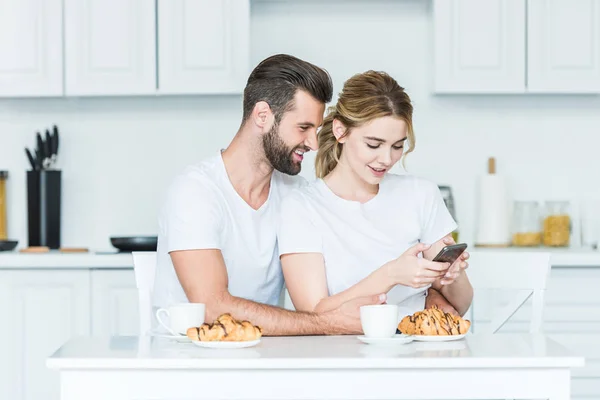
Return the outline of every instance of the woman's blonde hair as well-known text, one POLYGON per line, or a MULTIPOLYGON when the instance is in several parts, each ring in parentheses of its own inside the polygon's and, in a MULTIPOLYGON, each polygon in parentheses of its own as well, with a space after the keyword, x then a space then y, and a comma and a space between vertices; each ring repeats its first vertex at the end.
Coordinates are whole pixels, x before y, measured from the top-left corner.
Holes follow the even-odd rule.
POLYGON ((333 120, 337 119, 346 127, 345 136, 353 129, 380 117, 391 116, 398 117, 406 123, 408 131, 406 148, 404 155, 414 151, 415 141, 412 122, 413 108, 409 96, 395 80, 385 72, 368 71, 363 73, 355 75, 346 81, 335 106, 330 107, 318 136, 319 149, 316 156, 315 165, 317 177, 323 178, 333 170, 339 161, 343 146, 333 134, 333 120))

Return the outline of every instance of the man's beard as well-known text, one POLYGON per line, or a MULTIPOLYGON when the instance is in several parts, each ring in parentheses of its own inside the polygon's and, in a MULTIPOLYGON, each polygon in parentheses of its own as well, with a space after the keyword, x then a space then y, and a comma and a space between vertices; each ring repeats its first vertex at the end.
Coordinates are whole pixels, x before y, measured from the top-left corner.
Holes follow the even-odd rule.
POLYGON ((301 163, 294 160, 293 153, 297 148, 303 148, 303 146, 297 146, 296 148, 290 149, 279 136, 278 129, 278 124, 275 124, 269 132, 263 136, 263 149, 267 159, 274 169, 289 175, 297 175, 301 170, 301 163))

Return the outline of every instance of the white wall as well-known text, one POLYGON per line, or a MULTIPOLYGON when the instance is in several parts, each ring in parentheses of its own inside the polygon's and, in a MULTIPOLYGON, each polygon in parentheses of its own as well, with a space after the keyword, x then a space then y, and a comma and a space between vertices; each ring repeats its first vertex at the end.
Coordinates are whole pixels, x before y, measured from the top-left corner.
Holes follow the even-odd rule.
MULTIPOLYGON (((384 70, 393 75, 412 97, 415 107, 416 151, 406 160, 409 171, 454 188, 462 239, 469 241, 473 238, 476 177, 485 172, 487 156, 496 156, 499 172, 509 179, 512 189, 519 197, 531 199, 600 197, 600 159, 597 154, 600 143, 600 96, 431 96, 432 61, 429 2, 421 0, 359 1, 294 1, 272 2, 255 0, 252 5, 252 65, 273 53, 286 52, 309 60, 328 69, 334 78, 335 92, 339 91, 344 80, 354 73, 370 69, 384 70)), ((109 249, 109 235, 156 234, 156 214, 162 191, 172 175, 188 164, 212 154, 226 145, 237 129, 241 115, 241 97, 237 96, 206 97, 0 100, 0 169, 9 169, 9 235, 27 245, 25 171, 28 166, 23 148, 34 144, 34 133, 57 122, 62 134, 59 166, 64 173, 63 208, 63 245, 109 249)), ((307 157, 302 175, 311 177, 313 157, 307 157)))

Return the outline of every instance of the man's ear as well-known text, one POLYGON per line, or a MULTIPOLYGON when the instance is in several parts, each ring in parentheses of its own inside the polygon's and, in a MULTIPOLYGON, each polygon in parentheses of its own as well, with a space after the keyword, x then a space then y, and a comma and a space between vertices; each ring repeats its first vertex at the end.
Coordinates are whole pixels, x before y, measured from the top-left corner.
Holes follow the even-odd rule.
POLYGON ((273 125, 274 121, 274 117, 270 107, 268 103, 264 101, 260 101, 255 104, 251 117, 254 123, 254 125, 260 128, 262 132, 268 132, 273 125))
POLYGON ((332 130, 333 134, 339 143, 343 143, 346 141, 347 135, 347 129, 343 123, 337 119, 332 120, 332 130))

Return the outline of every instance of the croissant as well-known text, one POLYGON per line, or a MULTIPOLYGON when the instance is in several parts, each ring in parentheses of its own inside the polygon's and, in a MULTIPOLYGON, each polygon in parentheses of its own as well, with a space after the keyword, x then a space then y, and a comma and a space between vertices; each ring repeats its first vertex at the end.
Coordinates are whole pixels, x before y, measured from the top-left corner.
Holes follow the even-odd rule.
POLYGON ((220 315, 212 324, 203 323, 199 328, 193 327, 188 329, 186 333, 191 340, 200 341, 250 341, 259 339, 262 335, 262 329, 254 325, 248 321, 237 321, 228 313, 220 315))
POLYGON ((436 306, 432 308, 416 312, 412 315, 404 317, 398 325, 398 329, 401 333, 409 335, 418 335, 443 336, 465 334, 470 328, 470 321, 443 311, 436 306))

